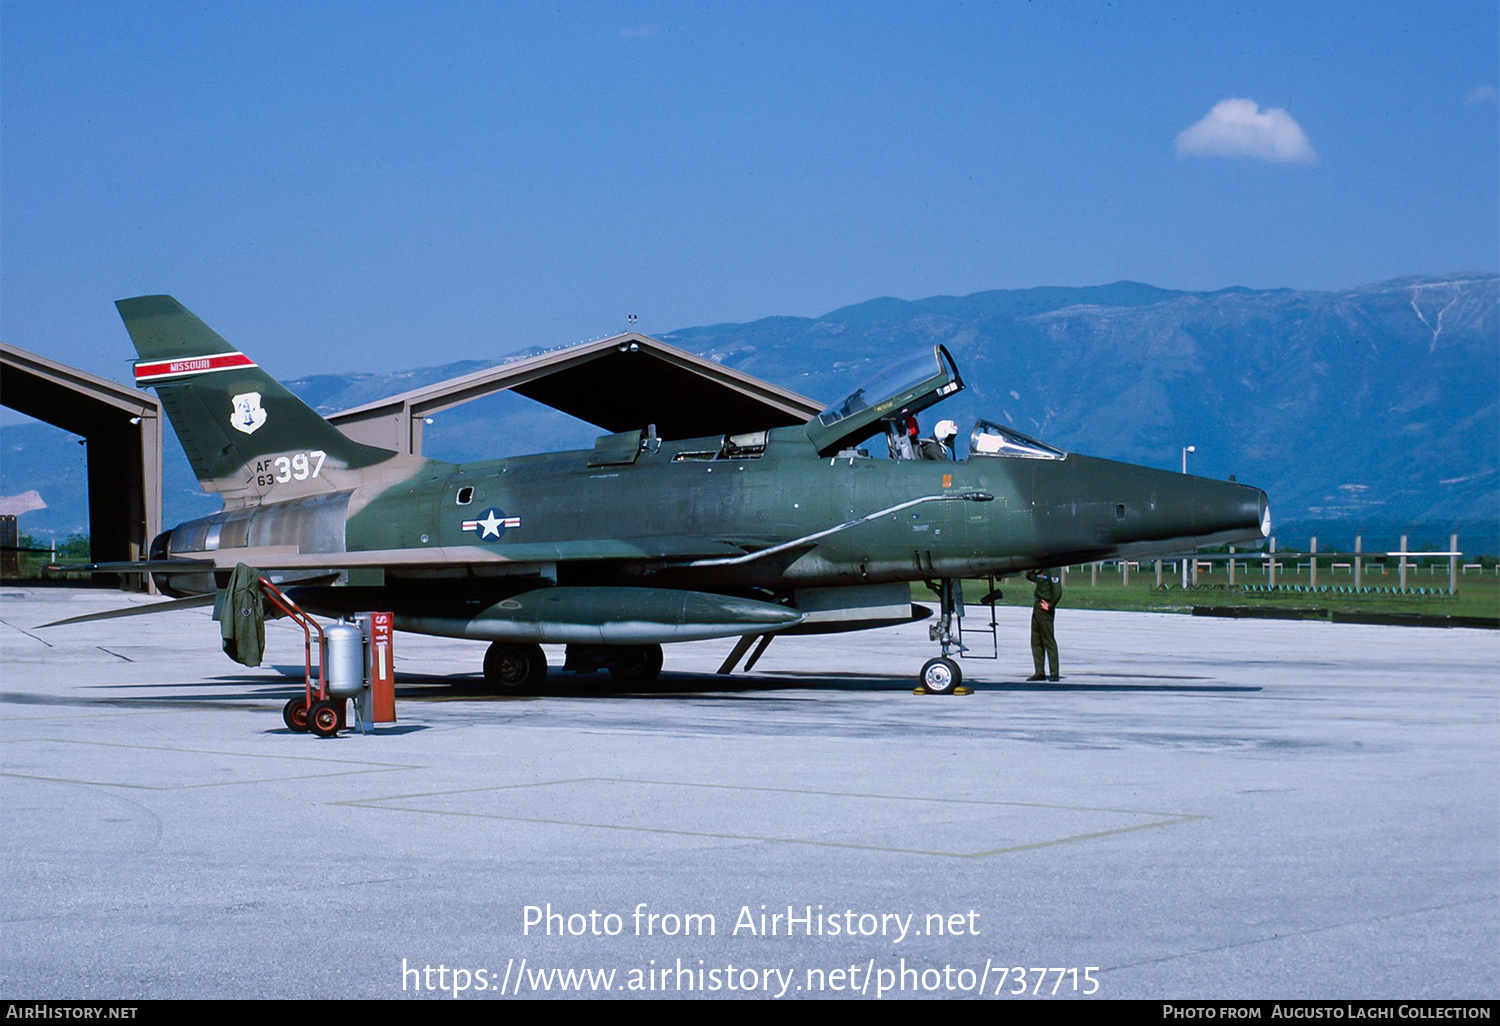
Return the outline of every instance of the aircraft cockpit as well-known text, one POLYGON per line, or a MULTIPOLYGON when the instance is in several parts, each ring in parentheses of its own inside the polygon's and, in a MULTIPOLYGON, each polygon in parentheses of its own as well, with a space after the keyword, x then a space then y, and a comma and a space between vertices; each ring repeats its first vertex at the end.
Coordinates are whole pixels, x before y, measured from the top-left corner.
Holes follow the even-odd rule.
MULTIPOLYGON (((806 431, 822 456, 868 454, 851 447, 883 431, 891 458, 940 460, 955 458, 953 447, 957 430, 952 421, 941 421, 932 437, 920 437, 917 414, 965 388, 954 361, 942 344, 924 349, 892 365, 808 422, 806 431)), ((1066 458, 1066 453, 1011 428, 983 419, 976 423, 969 440, 969 456, 1060 460, 1066 458)))
POLYGON ((894 454, 907 458, 917 458, 909 439, 916 414, 962 389, 964 384, 951 357, 943 346, 936 345, 930 350, 923 350, 893 365, 822 412, 807 424, 807 433, 822 455, 834 455, 884 429, 894 454))

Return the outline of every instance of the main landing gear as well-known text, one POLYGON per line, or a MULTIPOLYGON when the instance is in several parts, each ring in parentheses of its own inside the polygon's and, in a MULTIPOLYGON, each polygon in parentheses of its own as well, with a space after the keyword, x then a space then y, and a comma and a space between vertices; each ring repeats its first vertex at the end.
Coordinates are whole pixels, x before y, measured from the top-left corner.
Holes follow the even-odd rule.
POLYGON ((511 694, 525 693, 540 686, 545 679, 548 667, 546 657, 540 645, 532 643, 495 642, 491 644, 485 655, 483 666, 485 683, 496 694, 511 694))
POLYGON ((651 682, 657 679, 663 666, 663 654, 661 645, 617 646, 613 659, 606 663, 610 675, 617 681, 642 684, 651 682))
POLYGON ((631 684, 647 684, 657 679, 663 666, 662 646, 658 644, 634 645, 600 645, 572 644, 567 647, 564 671, 580 674, 586 674, 607 671, 615 681, 631 684))
MULTIPOLYGON (((647 684, 657 679, 663 666, 662 648, 659 644, 639 645, 575 645, 568 645, 564 670, 576 673, 590 673, 605 670, 617 681, 634 684, 647 684)), ((484 681, 495 694, 524 694, 540 688, 548 672, 547 659, 540 645, 528 643, 496 642, 488 648, 484 661, 484 681)))

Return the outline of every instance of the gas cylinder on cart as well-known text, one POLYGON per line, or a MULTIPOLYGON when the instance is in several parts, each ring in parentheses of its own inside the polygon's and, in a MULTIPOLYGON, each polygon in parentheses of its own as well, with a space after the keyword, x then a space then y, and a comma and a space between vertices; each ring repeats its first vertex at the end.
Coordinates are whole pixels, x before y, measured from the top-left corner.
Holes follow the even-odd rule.
POLYGON ((366 686, 365 667, 364 637, 359 627, 348 624, 334 624, 324 629, 324 637, 326 646, 325 679, 327 690, 331 697, 342 699, 359 695, 366 686))

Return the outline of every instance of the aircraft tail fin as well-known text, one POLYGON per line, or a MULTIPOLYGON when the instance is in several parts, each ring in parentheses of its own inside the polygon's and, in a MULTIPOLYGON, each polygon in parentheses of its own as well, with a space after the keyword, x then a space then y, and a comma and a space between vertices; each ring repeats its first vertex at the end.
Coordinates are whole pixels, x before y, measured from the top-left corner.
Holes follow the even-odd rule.
POLYGON ((402 476, 425 460, 356 442, 337 429, 170 296, 147 296, 121 300, 116 305, 140 357, 135 366, 136 386, 155 388, 203 489, 224 494, 226 508, 353 488, 373 477, 402 476))

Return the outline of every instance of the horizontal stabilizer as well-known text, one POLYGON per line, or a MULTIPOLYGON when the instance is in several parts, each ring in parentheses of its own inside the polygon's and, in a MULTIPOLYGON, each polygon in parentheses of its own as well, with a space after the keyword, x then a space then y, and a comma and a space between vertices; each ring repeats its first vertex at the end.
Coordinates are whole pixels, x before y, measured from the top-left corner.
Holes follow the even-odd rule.
POLYGON ((138 616, 208 606, 215 602, 215 594, 210 594, 168 601, 128 607, 72 617, 40 625, 36 629, 127 617, 138 616))
POLYGON ((44 568, 47 572, 58 573, 170 573, 200 572, 214 569, 216 565, 213 559, 179 558, 153 560, 104 562, 99 563, 50 565, 44 568))

